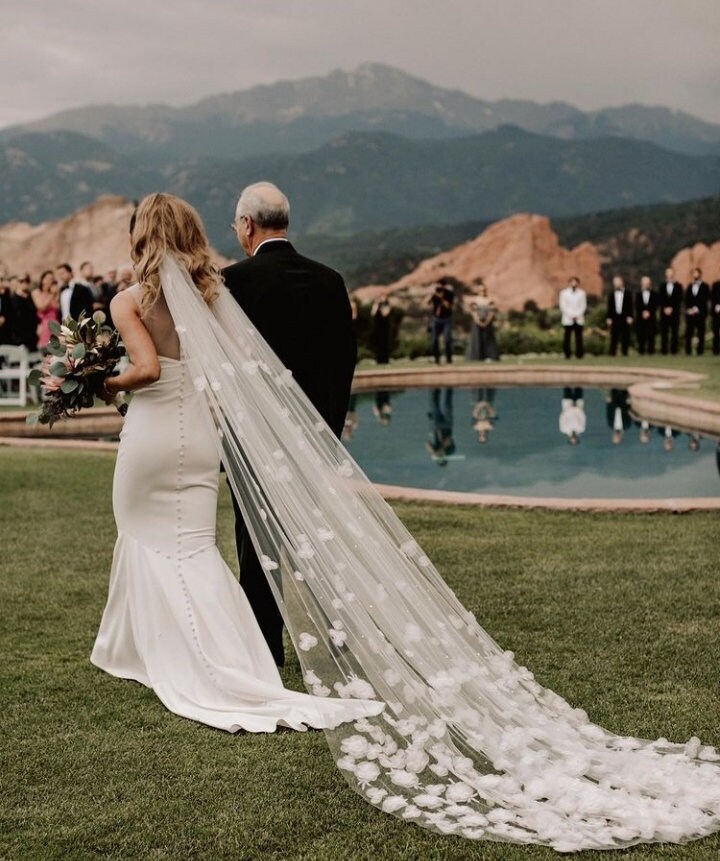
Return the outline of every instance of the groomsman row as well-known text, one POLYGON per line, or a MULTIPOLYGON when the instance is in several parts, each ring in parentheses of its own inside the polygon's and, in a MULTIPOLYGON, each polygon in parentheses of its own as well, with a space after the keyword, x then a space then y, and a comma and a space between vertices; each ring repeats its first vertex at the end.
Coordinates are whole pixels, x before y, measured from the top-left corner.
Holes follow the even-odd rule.
MULTIPOLYGON (((704 353, 707 326, 710 319, 713 354, 720 355, 720 281, 716 281, 711 287, 703 280, 701 271, 698 267, 691 272, 692 282, 685 288, 674 276, 674 269, 668 268, 665 273, 665 279, 654 289, 650 277, 643 276, 639 288, 635 294, 625 287, 623 278, 618 275, 613 278, 612 287, 607 300, 606 321, 610 334, 609 353, 616 356, 619 347, 623 355, 627 355, 633 330, 639 354, 654 354, 658 333, 660 337, 660 349, 663 354, 677 354, 679 350, 681 325, 684 321, 684 347, 686 354, 691 355, 695 343, 698 356, 704 353)), ((583 356, 583 325, 587 307, 586 298, 577 278, 571 278, 569 286, 560 292, 559 303, 564 331, 564 351, 567 358, 571 356, 571 340, 575 337, 575 351, 578 358, 583 356)))

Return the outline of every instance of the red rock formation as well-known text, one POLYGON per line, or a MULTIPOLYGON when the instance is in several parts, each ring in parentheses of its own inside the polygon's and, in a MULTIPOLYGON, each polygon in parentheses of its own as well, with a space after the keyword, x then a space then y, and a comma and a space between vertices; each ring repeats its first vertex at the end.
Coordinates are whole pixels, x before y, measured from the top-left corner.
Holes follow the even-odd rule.
MULTIPOLYGON (((61 262, 69 262, 76 272, 83 261, 88 260, 93 262, 97 274, 102 274, 109 268, 130 265, 128 230, 133 204, 124 198, 116 196, 102 196, 93 203, 64 218, 34 226, 26 223, 12 222, 0 227, 0 268, 8 274, 28 273, 36 280, 44 269, 53 268, 61 262)), ((229 262, 216 253, 216 261, 222 265, 229 262)))
POLYGON ((527 214, 519 214, 493 224, 475 239, 424 261, 412 272, 387 287, 374 285, 357 289, 354 295, 366 302, 383 290, 388 290, 402 302, 421 301, 428 293, 428 287, 442 275, 451 276, 469 285, 478 277, 482 277, 492 297, 501 310, 521 309, 528 300, 535 301, 540 308, 556 306, 558 293, 572 275, 577 275, 588 294, 601 295, 603 287, 600 272, 601 258, 595 246, 587 242, 569 250, 561 247, 547 217, 527 214))
POLYGON ((711 284, 716 281, 720 280, 720 240, 709 246, 702 243, 698 243, 692 247, 683 249, 675 255, 670 265, 675 269, 675 278, 685 284, 691 283, 691 270, 696 267, 702 269, 703 280, 711 284))

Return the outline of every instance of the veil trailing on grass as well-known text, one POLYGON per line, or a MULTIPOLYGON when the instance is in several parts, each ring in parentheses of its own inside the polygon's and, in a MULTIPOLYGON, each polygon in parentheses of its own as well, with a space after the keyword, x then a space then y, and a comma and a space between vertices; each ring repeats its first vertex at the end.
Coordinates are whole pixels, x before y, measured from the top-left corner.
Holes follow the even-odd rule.
POLYGON ((218 431, 218 450, 300 659, 307 690, 315 695, 379 699, 386 704, 383 713, 326 732, 337 765, 354 791, 382 810, 435 831, 469 838, 549 845, 560 851, 619 848, 639 842, 682 842, 720 830, 720 771, 717 752, 692 738, 685 746, 616 736, 591 723, 585 713, 542 686, 491 639, 443 581, 434 566, 337 439, 225 288, 208 308, 184 268, 169 256, 160 270, 163 288, 196 389, 204 392, 218 431))

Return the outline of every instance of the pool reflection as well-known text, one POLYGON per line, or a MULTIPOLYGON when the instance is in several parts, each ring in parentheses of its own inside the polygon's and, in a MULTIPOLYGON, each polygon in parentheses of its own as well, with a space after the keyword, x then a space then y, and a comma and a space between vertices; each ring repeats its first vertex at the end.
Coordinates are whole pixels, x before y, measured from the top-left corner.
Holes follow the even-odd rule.
POLYGON ((434 388, 353 395, 342 438, 371 479, 383 483, 478 492, 575 497, 631 497, 718 496, 720 465, 720 441, 669 427, 653 425, 633 416, 627 390, 572 387, 557 388, 434 388), (425 432, 421 415, 426 416, 425 432))

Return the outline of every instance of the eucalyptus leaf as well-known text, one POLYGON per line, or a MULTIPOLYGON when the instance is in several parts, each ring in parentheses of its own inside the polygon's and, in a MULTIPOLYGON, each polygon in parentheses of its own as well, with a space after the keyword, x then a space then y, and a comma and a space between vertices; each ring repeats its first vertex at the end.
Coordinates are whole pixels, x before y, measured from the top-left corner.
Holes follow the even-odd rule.
POLYGON ((76 390, 79 386, 79 382, 75 379, 65 379, 62 383, 60 388, 62 392, 68 394, 76 390))
POLYGON ((56 377, 65 377, 68 372, 68 368, 64 362, 56 362, 51 365, 50 370, 51 374, 56 377))
POLYGON ((36 413, 31 413, 26 416, 26 424, 30 426, 35 426, 39 423, 40 419, 39 413, 35 412, 36 413))
POLYGON ((34 368, 36 369, 31 370, 28 376, 28 383, 31 385, 37 385, 42 378, 42 371, 38 368, 34 368))
POLYGON ((72 354, 73 359, 80 360, 84 358, 86 354, 86 348, 83 343, 79 343, 74 347, 72 354))
POLYGON ((61 327, 59 323, 52 319, 49 323, 48 327, 51 334, 56 336, 61 333, 61 327))

